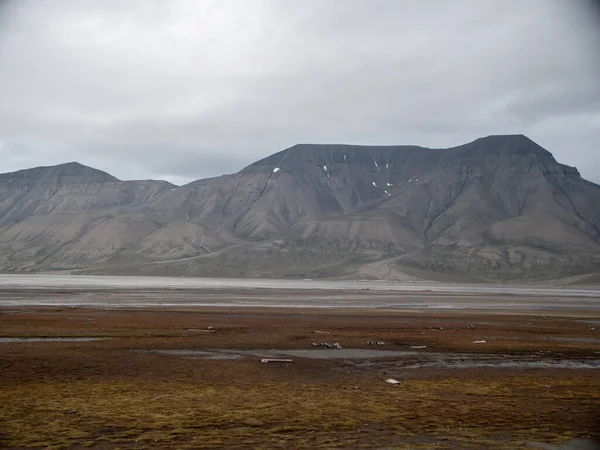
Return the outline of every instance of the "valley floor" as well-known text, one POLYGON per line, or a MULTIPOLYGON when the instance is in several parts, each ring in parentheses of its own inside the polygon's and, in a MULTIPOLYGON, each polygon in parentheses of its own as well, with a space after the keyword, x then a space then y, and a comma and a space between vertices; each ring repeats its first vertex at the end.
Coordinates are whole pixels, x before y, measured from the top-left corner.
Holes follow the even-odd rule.
MULTIPOLYGON (((556 308, 554 297, 547 297, 547 309, 539 297, 517 314, 502 302, 494 309, 453 309, 418 307, 369 309, 364 306, 370 301, 380 305, 388 301, 409 304, 399 293, 369 291, 269 290, 174 290, 92 289, 74 287, 59 289, 2 289, 0 299, 0 448, 316 448, 483 449, 558 448, 571 439, 600 435, 600 311, 583 303, 556 308), (244 297, 272 305, 304 299, 304 308, 260 307, 235 303, 244 297), (321 298, 347 300, 346 307, 315 308, 321 298), (230 296, 220 307, 192 305, 215 296, 230 296), (321 343, 339 342, 343 349, 326 349, 321 343), (260 362, 264 358, 285 358, 292 362, 260 362), (93 299, 87 306, 65 299, 93 299), (351 307, 358 295, 362 307, 351 307)), ((454 302, 469 303, 464 294, 453 294, 454 302)), ((589 305, 597 305, 598 299, 588 297, 589 305)), ((475 305, 485 304, 481 293, 475 305)))

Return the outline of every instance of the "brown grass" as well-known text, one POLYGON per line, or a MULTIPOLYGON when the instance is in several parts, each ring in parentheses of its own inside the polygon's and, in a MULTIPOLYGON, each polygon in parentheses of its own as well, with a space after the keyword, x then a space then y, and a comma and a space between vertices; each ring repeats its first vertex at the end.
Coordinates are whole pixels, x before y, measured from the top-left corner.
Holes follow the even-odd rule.
POLYGON ((291 383, 259 383, 253 386, 189 384, 182 380, 156 382, 83 380, 72 382, 30 383, 5 387, 0 394, 2 433, 5 446, 57 448, 92 447, 103 442, 142 448, 190 446, 196 448, 239 445, 272 447, 282 444, 311 448, 322 446, 411 442, 411 447, 443 438, 446 442, 469 442, 473 448, 481 448, 485 441, 504 435, 508 446, 517 445, 525 440, 558 441, 579 432, 592 431, 584 425, 593 426, 593 415, 600 400, 599 382, 556 381, 551 389, 544 389, 534 377, 520 376, 498 382, 452 379, 440 381, 409 380, 395 388, 379 382, 360 387, 331 384, 320 386, 291 383), (574 412, 580 429, 574 430, 575 422, 566 417, 574 412), (526 403, 525 398, 540 398, 542 404, 526 403))
MULTIPOLYGON (((367 370, 350 370, 342 362, 297 360, 291 365, 263 365, 255 358, 236 361, 211 361, 131 352, 140 348, 264 348, 269 342, 275 347, 304 348, 316 331, 325 329, 333 334, 318 337, 363 345, 365 336, 381 337, 400 347, 419 338, 431 345, 464 350, 481 330, 455 332, 445 316, 444 330, 430 331, 429 326, 441 323, 442 317, 380 317, 340 314, 280 316, 268 313, 233 315, 202 312, 106 312, 71 310, 0 316, 3 334, 105 335, 122 336, 117 339, 85 343, 46 343, 0 344, 0 446, 7 448, 349 448, 522 448, 528 440, 558 443, 572 437, 599 431, 600 378, 591 370, 429 369, 403 372, 401 385, 394 387, 383 382, 385 374, 367 370), (190 336, 187 328, 211 325, 217 326, 217 333, 190 336)), ((511 327, 506 327, 507 317, 487 318, 494 333, 520 334, 532 318, 519 319, 511 327)), ((558 319, 547 327, 547 332, 569 335, 588 332, 577 324, 558 319)), ((570 345, 561 351, 590 352, 594 350, 570 345)), ((505 351, 500 342, 487 351, 505 351)))

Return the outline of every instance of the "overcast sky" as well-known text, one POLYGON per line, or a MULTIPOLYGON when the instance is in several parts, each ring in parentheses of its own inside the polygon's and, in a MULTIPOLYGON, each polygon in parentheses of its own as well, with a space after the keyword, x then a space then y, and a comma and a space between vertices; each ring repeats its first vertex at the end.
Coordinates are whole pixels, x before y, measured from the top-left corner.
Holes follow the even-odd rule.
POLYGON ((600 16, 592 1, 564 0, 216 0, 212 1, 106 0, 0 1, 0 172, 77 161, 107 171, 121 179, 167 179, 178 184, 193 180, 237 171, 254 160, 299 143, 412 144, 435 147, 455 146, 489 134, 525 134, 553 153, 558 161, 578 167, 584 177, 600 183, 600 16))

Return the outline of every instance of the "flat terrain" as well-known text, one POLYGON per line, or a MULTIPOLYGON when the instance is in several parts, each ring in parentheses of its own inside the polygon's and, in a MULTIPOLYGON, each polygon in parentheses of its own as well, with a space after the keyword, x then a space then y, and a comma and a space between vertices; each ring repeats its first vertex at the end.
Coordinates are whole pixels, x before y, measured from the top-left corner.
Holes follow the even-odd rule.
POLYGON ((423 281, 419 282, 365 281, 331 281, 307 279, 303 280, 289 279, 241 278, 160 277, 148 276, 96 276, 0 274, 0 288, 23 288, 32 289, 36 288, 139 289, 181 288, 188 289, 245 289, 328 290, 365 290, 388 291, 403 293, 418 292, 425 292, 471 294, 534 295, 550 297, 562 297, 567 296, 600 298, 600 286, 582 286, 578 287, 536 284, 477 284, 443 283, 423 281))
POLYGON ((477 292, 373 289, 353 284, 351 289, 221 286, 173 286, 169 289, 79 285, 73 286, 9 285, 1 278, 0 307, 0 448, 316 448, 487 449, 556 448, 571 439, 600 433, 600 308, 592 290, 557 290, 552 293, 477 292), (285 363, 262 363, 263 358, 292 359, 285 363), (342 349, 327 349, 323 344, 341 343, 342 349))
POLYGON ((508 285, 414 282, 344 281, 202 278, 43 275, 12 275, 0 274, 0 306, 59 306, 112 308, 195 307, 266 307, 363 309, 418 310, 438 309, 443 310, 461 309, 511 311, 565 310, 600 313, 600 287, 584 287, 541 285, 508 285))

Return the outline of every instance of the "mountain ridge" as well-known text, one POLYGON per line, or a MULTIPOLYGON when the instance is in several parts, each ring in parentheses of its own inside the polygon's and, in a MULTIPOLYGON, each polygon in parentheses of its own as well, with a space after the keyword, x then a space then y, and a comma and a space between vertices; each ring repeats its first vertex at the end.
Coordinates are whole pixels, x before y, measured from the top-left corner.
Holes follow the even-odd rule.
POLYGON ((552 154, 524 135, 493 135, 445 150, 413 146, 363 146, 339 144, 298 144, 261 159, 232 174, 199 180, 180 186, 157 180, 121 181, 111 175, 77 163, 0 174, 0 271, 74 270, 110 273, 110 267, 129 273, 244 276, 425 277, 470 277, 477 280, 510 279, 546 279, 598 271, 600 258, 600 186, 583 179, 576 168, 558 163, 552 154))

